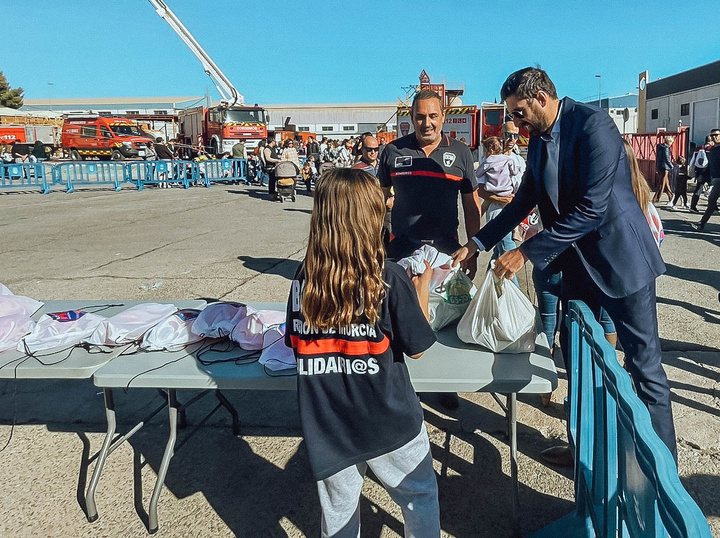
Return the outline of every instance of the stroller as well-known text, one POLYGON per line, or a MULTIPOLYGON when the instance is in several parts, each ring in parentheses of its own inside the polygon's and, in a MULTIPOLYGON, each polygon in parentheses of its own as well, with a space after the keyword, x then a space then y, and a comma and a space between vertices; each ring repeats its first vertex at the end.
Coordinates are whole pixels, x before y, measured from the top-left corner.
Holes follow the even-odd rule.
POLYGON ((276 187, 277 197, 282 204, 287 196, 289 198, 294 202, 296 201, 295 186, 296 179, 299 171, 296 165, 290 161, 280 161, 275 165, 276 187))

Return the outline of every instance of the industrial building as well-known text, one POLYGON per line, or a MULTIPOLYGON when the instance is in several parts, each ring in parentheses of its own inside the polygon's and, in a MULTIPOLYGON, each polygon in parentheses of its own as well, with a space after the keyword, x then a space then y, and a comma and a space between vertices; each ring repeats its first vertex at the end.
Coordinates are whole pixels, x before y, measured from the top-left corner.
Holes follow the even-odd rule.
POLYGON ((637 132, 677 131, 681 127, 689 127, 690 143, 703 144, 705 137, 713 128, 720 126, 720 60, 712 63, 691 69, 650 83, 648 70, 639 74, 639 101, 638 105, 640 120, 637 132))

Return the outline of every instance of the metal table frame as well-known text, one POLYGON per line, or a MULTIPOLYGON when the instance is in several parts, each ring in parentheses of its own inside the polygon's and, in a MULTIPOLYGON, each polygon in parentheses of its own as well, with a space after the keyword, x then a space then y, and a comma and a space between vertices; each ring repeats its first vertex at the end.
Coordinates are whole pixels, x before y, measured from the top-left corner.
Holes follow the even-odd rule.
MULTIPOLYGON (((148 510, 148 532, 155 533, 158 529, 157 503, 176 446, 178 418, 182 418, 183 406, 178 402, 176 392, 180 390, 216 390, 221 402, 213 412, 223 405, 233 414, 234 410, 219 390, 296 390, 296 378, 291 375, 269 376, 259 363, 237 365, 231 362, 217 362, 208 366, 201 365, 195 358, 192 351, 187 351, 184 357, 162 352, 144 354, 144 360, 138 362, 137 357, 122 357, 97 370, 93 377, 95 385, 104 389, 108 430, 86 497, 89 521, 94 521, 98 516, 94 496, 107 456, 147 422, 141 422, 124 435, 113 441, 116 429, 115 410, 112 389, 126 388, 131 379, 130 388, 163 389, 167 395, 169 434, 148 510)), ((507 423, 513 485, 511 490, 514 533, 519 533, 519 489, 517 455, 517 393, 548 393, 557 387, 557 374, 543 333, 539 331, 535 353, 497 355, 460 341, 455 332, 455 326, 437 332, 438 340, 419 360, 406 359, 416 392, 491 392, 504 411, 507 423), (494 393, 505 394, 505 405, 494 393)), ((248 303, 257 308, 285 309, 283 303, 248 303)), ((224 353, 212 352, 203 356, 207 361, 222 360, 224 353)), ((238 435, 237 423, 234 421, 234 434, 238 435)))

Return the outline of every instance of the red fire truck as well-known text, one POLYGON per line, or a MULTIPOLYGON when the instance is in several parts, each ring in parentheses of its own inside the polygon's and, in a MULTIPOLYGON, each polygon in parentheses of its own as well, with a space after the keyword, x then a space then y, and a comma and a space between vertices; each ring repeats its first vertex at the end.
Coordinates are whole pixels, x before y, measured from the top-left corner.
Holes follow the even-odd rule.
POLYGON ((204 146, 207 152, 216 155, 231 151, 233 146, 240 141, 244 142, 247 149, 255 148, 260 140, 268 138, 267 123, 268 119, 266 111, 260 107, 219 106, 207 107, 202 106, 180 111, 178 116, 180 143, 195 147, 204 146))

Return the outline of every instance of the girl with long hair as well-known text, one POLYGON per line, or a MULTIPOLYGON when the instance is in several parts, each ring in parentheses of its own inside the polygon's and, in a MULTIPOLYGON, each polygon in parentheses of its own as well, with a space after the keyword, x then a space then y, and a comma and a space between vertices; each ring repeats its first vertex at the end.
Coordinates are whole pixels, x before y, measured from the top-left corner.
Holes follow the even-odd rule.
POLYGON ((292 284, 288 303, 286 343, 294 349, 298 371, 297 390, 301 423, 313 474, 317 484, 322 511, 321 536, 360 536, 359 498, 366 469, 370 467, 402 509, 407 536, 438 538, 440 531, 437 486, 422 410, 409 379, 404 354, 416 359, 436 341, 427 321, 428 292, 432 269, 411 280, 400 266, 386 259, 381 234, 385 205, 384 196, 376 178, 360 169, 336 168, 325 173, 317 181, 306 256, 292 284))
POLYGON ((645 216, 647 222, 650 228, 658 248, 664 239, 665 235, 661 220, 657 211, 651 200, 651 190, 644 176, 641 171, 635 154, 630 143, 624 140, 624 146, 627 155, 631 173, 632 187, 636 198, 645 216))

